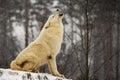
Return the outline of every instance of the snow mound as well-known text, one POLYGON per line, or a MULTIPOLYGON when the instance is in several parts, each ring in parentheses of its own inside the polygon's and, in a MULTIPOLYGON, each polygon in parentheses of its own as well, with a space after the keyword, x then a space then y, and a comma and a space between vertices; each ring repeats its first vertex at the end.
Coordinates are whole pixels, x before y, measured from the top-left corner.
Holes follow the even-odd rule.
POLYGON ((52 74, 42 73, 35 73, 20 71, 8 69, 4 69, 0 68, 0 80, 70 80, 72 79, 67 79, 54 76, 50 75, 52 74))

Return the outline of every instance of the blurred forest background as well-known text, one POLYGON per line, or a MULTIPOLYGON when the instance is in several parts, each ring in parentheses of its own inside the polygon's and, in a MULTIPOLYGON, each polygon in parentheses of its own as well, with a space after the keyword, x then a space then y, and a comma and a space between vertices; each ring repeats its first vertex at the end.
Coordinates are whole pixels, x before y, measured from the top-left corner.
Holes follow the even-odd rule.
MULTIPOLYGON (((49 15, 57 8, 60 8, 64 13, 64 17, 63 21, 64 25, 64 39, 60 53, 57 57, 57 63, 59 72, 60 72, 66 76, 64 77, 70 78, 74 80, 120 80, 120 0, 0 0, 0 67, 3 68, 9 68, 9 65, 12 60, 16 57, 19 52, 23 49, 31 42, 36 39, 40 32, 49 15)), ((48 72, 48 68, 46 64, 40 68, 41 73, 42 72, 48 72)))

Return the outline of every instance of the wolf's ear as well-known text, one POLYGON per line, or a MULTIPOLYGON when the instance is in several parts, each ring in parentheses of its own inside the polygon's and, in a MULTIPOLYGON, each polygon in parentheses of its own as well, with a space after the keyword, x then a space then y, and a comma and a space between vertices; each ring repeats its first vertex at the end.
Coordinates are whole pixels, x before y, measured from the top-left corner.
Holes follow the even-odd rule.
POLYGON ((45 26, 46 29, 49 28, 50 24, 49 22, 48 25, 45 26))

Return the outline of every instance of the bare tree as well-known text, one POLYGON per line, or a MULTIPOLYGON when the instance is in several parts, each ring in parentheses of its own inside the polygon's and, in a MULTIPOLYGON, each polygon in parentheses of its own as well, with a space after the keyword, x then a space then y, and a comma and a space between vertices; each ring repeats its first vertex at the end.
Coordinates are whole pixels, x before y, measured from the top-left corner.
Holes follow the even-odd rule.
POLYGON ((28 31, 29 25, 29 6, 28 8, 29 4, 29 0, 24 0, 24 5, 25 11, 24 15, 25 13, 25 25, 24 23, 25 27, 25 47, 28 45, 29 41, 28 42, 29 38, 29 29, 28 31))
POLYGON ((120 23, 119 22, 119 15, 117 13, 116 18, 117 17, 118 17, 118 18, 115 19, 117 19, 117 44, 116 49, 117 47, 116 52, 116 80, 119 80, 120 79, 119 76, 120 75, 119 72, 120 74, 119 65, 120 63, 119 62, 120 50, 119 51, 120 44, 119 40, 120 42, 120 30, 119 25, 120 23))

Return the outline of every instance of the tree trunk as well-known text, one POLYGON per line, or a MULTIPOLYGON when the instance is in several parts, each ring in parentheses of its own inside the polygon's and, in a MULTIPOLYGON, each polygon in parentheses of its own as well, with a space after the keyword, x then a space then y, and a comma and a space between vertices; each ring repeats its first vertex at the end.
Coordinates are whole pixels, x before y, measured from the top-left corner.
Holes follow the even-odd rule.
POLYGON ((120 31, 119 33, 120 29, 119 26, 120 28, 119 23, 119 15, 117 15, 118 19, 117 20, 117 45, 116 58, 116 80, 119 80, 119 58, 120 54, 119 56, 120 52, 119 50, 120 46, 120 41, 119 43, 120 37, 120 31))
POLYGON ((25 48, 28 44, 29 42, 28 38, 29 40, 29 29, 28 31, 29 24, 28 26, 29 22, 29 13, 28 2, 30 2, 26 0, 24 1, 25 13, 25 25, 24 23, 25 27, 25 48))
POLYGON ((86 38, 85 36, 86 44, 86 52, 85 50, 86 58, 86 80, 89 80, 89 60, 88 62, 89 58, 89 46, 90 48, 89 43, 89 28, 88 15, 89 17, 88 12, 88 0, 86 0, 86 7, 85 11, 86 23, 86 36, 85 34, 86 38))
POLYGON ((7 57, 7 50, 8 52, 7 47, 7 24, 8 14, 6 6, 7 4, 7 0, 4 1, 2 2, 1 0, 2 5, 1 3, 0 8, 1 6, 0 11, 0 20, 1 34, 1 43, 0 44, 2 45, 1 48, 2 59, 1 64, 3 62, 2 66, 3 65, 2 67, 8 67, 7 59, 6 55, 7 57))
POLYGON ((112 73, 113 73, 113 64, 112 61, 114 60, 112 59, 113 57, 112 56, 114 55, 112 54, 112 41, 114 41, 112 40, 112 26, 111 25, 108 25, 108 28, 106 29, 106 31, 109 31, 105 33, 107 34, 106 38, 105 38, 105 55, 104 55, 104 62, 106 62, 104 66, 104 77, 105 77, 105 80, 113 80, 113 74, 112 73), (110 59, 111 56, 111 59, 110 59), (110 27, 109 26, 110 26, 110 27), (107 61, 107 62, 106 61, 107 61))

